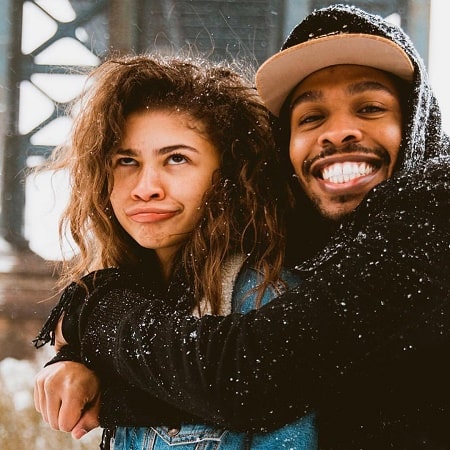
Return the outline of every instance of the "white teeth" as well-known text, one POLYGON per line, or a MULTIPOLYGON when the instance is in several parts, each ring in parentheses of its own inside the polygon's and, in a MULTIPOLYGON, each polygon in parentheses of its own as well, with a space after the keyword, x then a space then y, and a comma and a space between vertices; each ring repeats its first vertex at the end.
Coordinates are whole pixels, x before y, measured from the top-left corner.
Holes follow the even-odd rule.
POLYGON ((367 175, 374 171, 374 167, 366 162, 346 162, 342 163, 335 163, 330 165, 326 167, 322 170, 322 178, 327 181, 335 183, 344 183, 359 177, 367 175))

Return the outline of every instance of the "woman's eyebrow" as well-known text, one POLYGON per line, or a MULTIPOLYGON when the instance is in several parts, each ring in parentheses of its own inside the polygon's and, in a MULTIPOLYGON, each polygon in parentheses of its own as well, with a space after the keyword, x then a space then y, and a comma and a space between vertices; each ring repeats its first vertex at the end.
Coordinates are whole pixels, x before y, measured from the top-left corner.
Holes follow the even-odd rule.
POLYGON ((139 152, 130 148, 122 148, 120 147, 113 150, 112 155, 113 157, 117 156, 126 157, 134 157, 138 155, 140 153, 139 152))
POLYGON ((157 150, 157 152, 164 155, 173 151, 181 150, 185 150, 192 151, 198 153, 198 150, 194 147, 188 146, 190 145, 180 144, 176 144, 171 146, 163 147, 157 150))
MULTIPOLYGON (((188 145, 182 144, 176 144, 168 146, 154 149, 152 151, 158 154, 164 155, 181 149, 191 151, 198 153, 198 150, 194 147, 188 145)), ((132 156, 138 156, 141 152, 132 148, 119 148, 113 152, 114 155, 127 156, 131 157, 132 156)))

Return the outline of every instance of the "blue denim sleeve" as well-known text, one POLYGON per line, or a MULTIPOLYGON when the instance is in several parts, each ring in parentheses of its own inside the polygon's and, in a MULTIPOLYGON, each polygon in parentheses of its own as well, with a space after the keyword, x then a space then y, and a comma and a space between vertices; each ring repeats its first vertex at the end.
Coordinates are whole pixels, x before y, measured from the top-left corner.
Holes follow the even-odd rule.
POLYGON ((299 273, 285 269, 281 271, 281 278, 285 285, 277 287, 271 286, 267 287, 259 303, 257 302, 258 292, 255 290, 262 281, 262 276, 255 270, 248 268, 244 268, 240 272, 234 285, 232 297, 232 308, 233 312, 246 313, 250 311, 266 304, 290 288, 297 287, 300 283, 300 278, 299 273))

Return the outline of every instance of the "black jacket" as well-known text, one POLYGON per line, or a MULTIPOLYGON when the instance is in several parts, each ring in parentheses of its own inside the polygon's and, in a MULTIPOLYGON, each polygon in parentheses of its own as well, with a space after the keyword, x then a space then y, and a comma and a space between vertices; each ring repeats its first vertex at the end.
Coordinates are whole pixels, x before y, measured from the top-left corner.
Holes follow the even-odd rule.
POLYGON ((124 290, 120 285, 95 289, 81 315, 82 353, 85 363, 102 374, 117 373, 137 387, 195 416, 238 430, 257 430, 278 427, 312 408, 318 412, 321 449, 449 448, 448 424, 450 419, 449 371, 446 359, 450 347, 449 298, 449 159, 428 163, 416 173, 392 179, 378 186, 342 227, 322 254, 300 267, 305 280, 299 287, 260 309, 243 316, 192 318, 175 311, 159 299, 151 301, 143 291, 131 285, 125 296, 133 301, 124 301, 124 290))

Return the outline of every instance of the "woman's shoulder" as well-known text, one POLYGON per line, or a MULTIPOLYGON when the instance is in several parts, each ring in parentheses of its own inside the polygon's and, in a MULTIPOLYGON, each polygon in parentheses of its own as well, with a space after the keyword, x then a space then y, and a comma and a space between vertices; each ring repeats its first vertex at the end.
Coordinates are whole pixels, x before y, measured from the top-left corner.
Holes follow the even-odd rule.
POLYGON ((263 282, 263 278, 262 274, 253 268, 244 264, 241 269, 236 279, 233 290, 233 311, 236 312, 244 313, 257 308, 269 302, 283 293, 290 288, 296 287, 301 282, 301 277, 297 271, 283 268, 280 274, 280 281, 275 285, 272 284, 266 287, 259 302, 258 301, 258 293, 257 288, 263 282))

